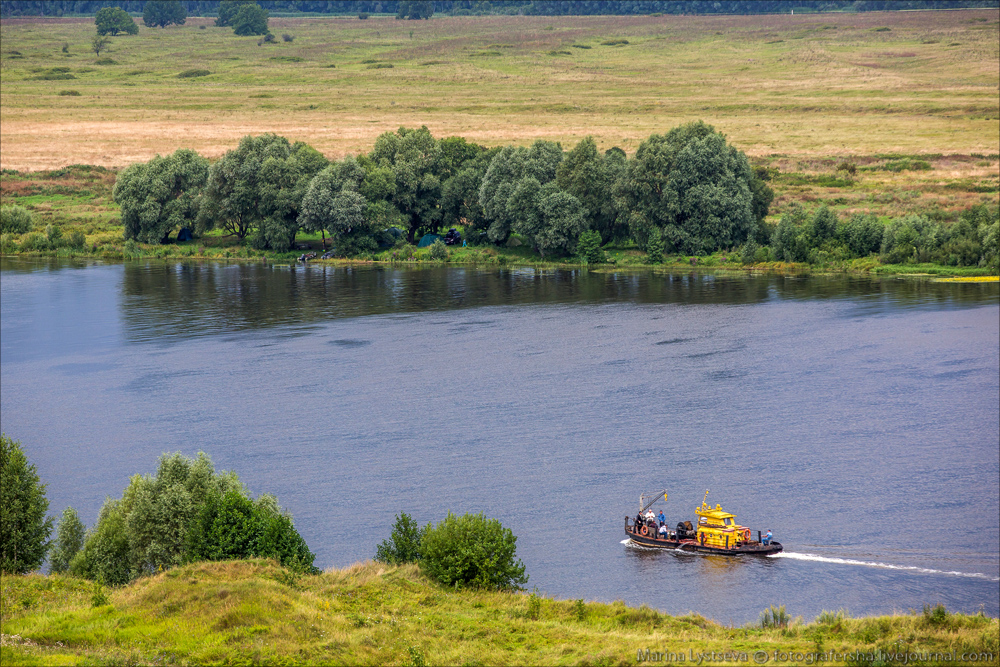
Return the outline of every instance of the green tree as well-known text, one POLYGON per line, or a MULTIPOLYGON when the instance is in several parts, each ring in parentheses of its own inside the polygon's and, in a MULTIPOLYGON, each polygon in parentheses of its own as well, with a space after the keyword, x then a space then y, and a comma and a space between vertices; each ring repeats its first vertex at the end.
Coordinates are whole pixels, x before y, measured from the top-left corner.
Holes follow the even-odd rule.
POLYGON ((0 233, 24 234, 30 231, 34 226, 33 216, 30 211, 19 205, 5 205, 0 208, 0 233))
POLYGON ((130 561, 130 547, 125 525, 126 515, 121 501, 108 498, 105 502, 99 514, 97 522, 86 535, 83 547, 70 562, 69 571, 72 575, 100 581, 105 584, 116 586, 126 584, 133 579, 133 572, 130 561))
POLYGON ((574 252, 579 236, 587 230, 586 211, 575 197, 560 190, 554 181, 541 187, 533 176, 528 176, 519 183, 508 203, 508 215, 514 219, 513 230, 529 238, 535 250, 543 257, 549 254, 565 254, 574 252))
POLYGON ((374 221, 367 216, 371 211, 368 200, 358 192, 367 175, 365 169, 351 156, 342 161, 331 164, 312 178, 303 198, 297 223, 306 231, 321 232, 324 236, 327 231, 336 239, 343 254, 353 254, 360 251, 371 251, 377 249, 377 243, 373 237, 374 227, 381 221, 377 215, 373 214, 374 221))
POLYGON ((231 20, 231 24, 236 35, 244 36, 257 35, 265 35, 269 33, 268 22, 270 12, 256 4, 243 4, 237 10, 231 20))
POLYGON ((311 179, 329 163, 318 151, 301 142, 290 144, 286 138, 272 134, 244 137, 237 148, 229 151, 211 166, 198 216, 198 229, 205 230, 219 226, 241 239, 247 239, 253 247, 283 252, 290 248, 298 228, 299 208, 311 179))
POLYGON ((616 188, 619 210, 629 211, 628 222, 633 238, 643 245, 653 227, 660 229, 669 250, 692 254, 707 252, 742 244, 755 230, 756 221, 751 183, 755 178, 745 154, 728 145, 724 137, 711 127, 699 121, 674 128, 665 135, 652 135, 641 144, 616 188))
POLYGON ((529 148, 517 147, 504 147, 494 155, 480 185, 479 198, 489 225, 487 231, 488 238, 495 243, 502 243, 506 241, 515 223, 519 222, 523 228, 533 228, 540 224, 536 211, 524 211, 525 215, 535 215, 531 220, 521 220, 522 211, 517 206, 531 204, 540 207, 540 200, 534 202, 531 198, 535 185, 527 180, 532 179, 541 187, 553 181, 563 156, 561 146, 557 143, 538 140, 529 148), (517 200, 511 204, 516 192, 517 200))
POLYGON ((853 215, 846 221, 838 225, 837 236, 847 249, 852 257, 866 257, 879 251, 883 235, 883 226, 873 214, 858 214, 853 215))
POLYGON ((400 513, 396 518, 390 538, 381 542, 377 547, 374 560, 390 564, 400 564, 416 562, 420 559, 420 545, 422 537, 422 532, 415 521, 406 513, 400 513))
POLYGON ((427 525, 420 543, 420 566, 430 576, 442 584, 462 588, 497 590, 517 589, 528 580, 523 563, 516 556, 516 537, 496 519, 486 519, 483 514, 466 514, 460 517, 451 513, 435 526, 427 525))
POLYGON ((399 0, 397 7, 396 19, 408 19, 412 20, 427 19, 431 18, 434 12, 434 3, 430 0, 399 0))
POLYGON ((67 507, 63 512, 58 524, 56 532, 56 539, 51 546, 49 556, 50 572, 60 574, 66 572, 69 568, 70 563, 83 546, 85 534, 85 528, 78 515, 77 511, 71 507, 67 507))
POLYGON ((778 261, 793 262, 806 262, 811 248, 809 232, 804 228, 808 217, 801 207, 793 205, 783 213, 779 223, 775 229, 771 239, 772 252, 778 261))
POLYGON ((578 253, 590 264, 596 264, 603 263, 606 259, 601 248, 601 235, 597 230, 592 229, 581 234, 578 243, 578 253))
POLYGON ((254 0, 221 0, 218 9, 218 15, 215 21, 215 26, 220 27, 230 26, 234 17, 240 8, 244 5, 256 4, 254 0))
POLYGON ((143 22, 148 27, 159 27, 164 28, 168 25, 172 24, 183 25, 186 21, 187 13, 184 3, 171 0, 147 0, 143 13, 143 22))
POLYGON ((442 214, 440 205, 442 168, 449 162, 442 159, 441 145, 433 137, 427 127, 416 129, 401 127, 395 132, 386 132, 378 137, 372 150, 368 157, 376 166, 390 169, 393 176, 394 188, 389 200, 404 219, 409 242, 413 242, 420 231, 434 232, 439 228, 442 214))
POLYGON ((190 149, 180 149, 165 158, 158 155, 147 163, 133 164, 118 175, 113 191, 113 199, 120 205, 125 238, 151 244, 166 242, 171 232, 178 227, 194 226, 199 210, 201 191, 208 179, 209 165, 207 160, 190 149))
POLYGON ((138 27, 132 17, 124 10, 119 7, 105 7, 98 10, 95 15, 95 22, 98 35, 107 35, 116 36, 120 33, 133 35, 138 33, 138 27))
POLYGON ((92 44, 92 49, 96 55, 100 55, 101 51, 106 49, 106 48, 110 42, 110 38, 102 35, 95 35, 92 39, 91 46, 92 44))
POLYGON ((52 518, 45 518, 49 504, 45 494, 46 486, 40 482, 35 466, 29 462, 19 443, 0 433, 0 572, 22 574, 40 568, 48 549, 48 539, 52 531, 52 518))
POLYGON ((588 136, 579 142, 557 166, 556 181, 562 190, 574 196, 587 211, 586 219, 588 228, 597 230, 601 237, 609 239, 626 237, 627 225, 619 224, 619 217, 614 198, 609 195, 617 179, 620 178, 626 164, 617 151, 602 154, 598 152, 596 144, 592 137, 588 136))

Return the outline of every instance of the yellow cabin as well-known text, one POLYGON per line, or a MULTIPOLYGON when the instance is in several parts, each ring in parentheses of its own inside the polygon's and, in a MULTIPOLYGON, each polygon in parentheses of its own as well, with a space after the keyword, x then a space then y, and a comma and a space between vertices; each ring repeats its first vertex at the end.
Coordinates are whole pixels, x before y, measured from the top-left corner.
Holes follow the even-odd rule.
POLYGON ((703 501, 702 505, 694 510, 697 517, 697 527, 696 542, 700 545, 724 549, 732 549, 751 541, 750 529, 737 524, 735 515, 724 511, 718 503, 714 508, 703 501))

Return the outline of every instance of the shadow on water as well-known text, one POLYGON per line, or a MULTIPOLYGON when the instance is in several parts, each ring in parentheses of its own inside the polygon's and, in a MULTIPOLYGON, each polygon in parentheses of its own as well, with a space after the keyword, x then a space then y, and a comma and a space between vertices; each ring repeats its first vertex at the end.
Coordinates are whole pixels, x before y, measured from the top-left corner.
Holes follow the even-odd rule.
MULTIPOLYGON (((775 300, 850 300, 858 316, 904 307, 968 307, 994 302, 999 292, 996 283, 954 284, 927 280, 847 276, 797 276, 691 272, 521 268, 507 269, 463 267, 279 266, 201 262, 140 262, 122 264, 121 301, 125 337, 130 341, 179 339, 280 326, 297 326, 343 318, 529 304, 595 304, 612 303, 710 305, 750 305, 775 300)), ((88 267, 95 261, 3 259, 4 272, 53 271, 88 267)), ((347 347, 365 343, 345 340, 334 343, 347 347)))

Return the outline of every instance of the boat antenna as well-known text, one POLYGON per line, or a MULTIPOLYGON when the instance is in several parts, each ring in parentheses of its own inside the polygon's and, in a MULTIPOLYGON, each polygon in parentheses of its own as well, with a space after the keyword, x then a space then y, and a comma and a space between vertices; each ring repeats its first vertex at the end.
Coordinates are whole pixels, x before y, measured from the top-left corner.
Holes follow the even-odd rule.
POLYGON ((706 490, 702 505, 704 506, 706 503, 709 492, 709 490, 706 490))

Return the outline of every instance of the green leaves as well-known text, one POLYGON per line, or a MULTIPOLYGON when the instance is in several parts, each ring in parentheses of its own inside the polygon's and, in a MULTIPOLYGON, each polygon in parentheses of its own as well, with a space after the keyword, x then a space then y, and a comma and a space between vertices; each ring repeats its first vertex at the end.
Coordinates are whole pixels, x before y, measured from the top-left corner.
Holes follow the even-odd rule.
POLYGON ((34 570, 41 566, 48 548, 48 538, 52 531, 52 518, 45 518, 49 504, 45 494, 46 486, 40 482, 34 465, 30 464, 19 443, 4 435, 0 435, 0 571, 8 573, 21 574, 34 570))
POLYGON ((158 155, 148 162, 131 165, 118 175, 113 191, 114 200, 120 205, 125 238, 148 244, 159 244, 168 239, 170 233, 181 226, 194 226, 200 207, 200 195, 209 175, 208 161, 190 149, 180 149, 165 158, 158 155))
POLYGON ((71 507, 67 507, 63 512, 57 528, 57 539, 52 543, 49 555, 50 572, 55 573, 65 573, 69 568, 70 562, 83 546, 85 534, 85 528, 78 515, 77 511, 71 507))
POLYGON ((96 11, 95 18, 95 23, 98 36, 110 35, 115 36, 121 33, 133 35, 138 33, 138 27, 132 17, 124 10, 119 7, 105 7, 96 11))
POLYGON ((494 590, 517 589, 528 580, 523 563, 516 556, 516 537, 496 519, 486 519, 483 514, 466 514, 460 517, 450 513, 447 517, 435 526, 427 526, 420 544, 420 566, 433 578, 446 585, 494 590))
POLYGON ((397 515, 389 540, 385 540, 377 546, 376 553, 374 560, 394 565, 416 562, 420 559, 420 545, 423 533, 414 520, 405 512, 397 515))

